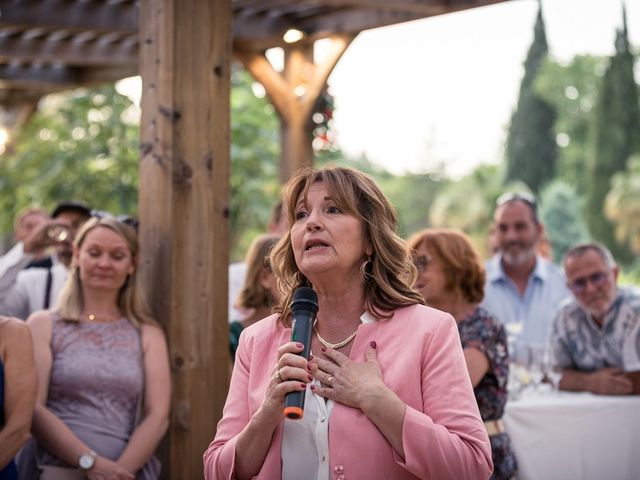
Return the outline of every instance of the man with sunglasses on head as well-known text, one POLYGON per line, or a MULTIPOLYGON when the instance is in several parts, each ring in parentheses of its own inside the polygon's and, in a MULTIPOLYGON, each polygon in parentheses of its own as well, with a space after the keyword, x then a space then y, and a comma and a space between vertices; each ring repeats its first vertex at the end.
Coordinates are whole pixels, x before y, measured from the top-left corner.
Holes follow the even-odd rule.
POLYGON ((640 371, 640 292, 632 287, 617 287, 618 268, 609 250, 603 245, 596 243, 584 243, 571 248, 565 256, 564 265, 568 285, 575 298, 561 308, 555 320, 551 339, 557 366, 564 370, 559 387, 564 390, 583 391, 606 395, 624 395, 633 393, 633 383, 626 372, 640 371))
POLYGON ((485 297, 481 305, 506 327, 508 332, 515 337, 515 352, 510 352, 513 359, 521 360, 527 345, 547 343, 552 323, 561 302, 570 297, 561 268, 538 254, 537 249, 544 232, 544 228, 537 215, 537 205, 534 197, 525 193, 505 193, 497 199, 492 228, 497 252, 486 264, 485 297))

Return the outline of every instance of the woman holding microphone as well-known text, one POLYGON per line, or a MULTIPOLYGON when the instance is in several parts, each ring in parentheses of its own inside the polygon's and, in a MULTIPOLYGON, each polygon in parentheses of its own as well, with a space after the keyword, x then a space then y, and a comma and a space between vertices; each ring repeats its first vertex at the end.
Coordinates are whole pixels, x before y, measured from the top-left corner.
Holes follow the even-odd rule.
POLYGON ((289 218, 289 230, 271 252, 271 263, 283 296, 277 313, 245 329, 241 335, 227 402, 214 439, 204 456, 205 478, 314 479, 324 478, 463 479, 489 478, 492 467, 489 441, 476 406, 454 320, 450 315, 424 306, 421 296, 411 288, 416 272, 406 246, 396 233, 396 213, 372 178, 349 167, 299 171, 286 185, 284 199, 289 218), (317 293, 319 308, 311 344, 312 360, 297 355, 305 346, 291 341, 291 303, 295 289, 309 286, 317 293), (302 420, 284 419, 283 410, 286 393, 307 391, 302 420))

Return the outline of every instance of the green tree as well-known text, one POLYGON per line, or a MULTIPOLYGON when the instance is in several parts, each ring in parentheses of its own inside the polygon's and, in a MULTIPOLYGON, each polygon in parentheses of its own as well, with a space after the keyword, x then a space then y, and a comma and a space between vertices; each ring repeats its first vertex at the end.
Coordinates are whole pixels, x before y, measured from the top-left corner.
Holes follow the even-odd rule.
POLYGON ((41 102, 39 111, 16 139, 14 153, 4 155, 0 164, 0 207, 3 212, 0 222, 0 229, 4 232, 10 231, 12 218, 19 209, 30 204, 37 204, 49 209, 60 200, 81 200, 94 207, 118 213, 137 214, 137 197, 139 145, 138 122, 135 108, 127 97, 117 93, 112 84, 91 90, 81 89, 69 93, 49 96, 41 102))
MULTIPOLYGON (((61 199, 75 199, 84 201, 95 208, 120 213, 136 214, 138 197, 139 139, 139 111, 127 97, 116 92, 114 85, 107 85, 90 90, 84 89, 49 96, 41 102, 40 109, 15 141, 15 152, 3 155, 0 165, 0 207, 4 213, 0 220, 0 232, 9 232, 12 227, 12 218, 19 209, 30 204, 37 204, 49 209, 61 199)), ((241 258, 253 236, 266 228, 272 206, 279 200, 280 188, 278 179, 279 127, 274 109, 266 99, 256 97, 252 90, 253 82, 245 70, 235 69, 232 76, 231 107, 231 211, 230 215, 232 258, 241 258)))
POLYGON ((540 217, 544 225, 551 244, 554 260, 559 263, 566 252, 571 246, 588 239, 587 228, 581 216, 581 202, 574 188, 563 181, 556 179, 545 186, 540 196, 540 217))
POLYGON ((611 187, 610 181, 614 174, 625 170, 629 157, 635 152, 640 151, 640 110, 638 100, 638 89, 634 77, 634 58, 629 46, 625 12, 623 8, 623 27, 617 31, 615 46, 616 50, 604 75, 595 112, 594 152, 590 166, 590 181, 587 199, 588 220, 590 231, 593 237, 609 246, 617 259, 623 263, 631 261, 632 256, 627 246, 616 241, 614 234, 614 227, 604 214, 604 201, 611 187))
POLYGON ((605 203, 605 213, 608 219, 615 223, 615 236, 618 241, 629 245, 634 254, 640 254, 640 154, 635 154, 629 161, 626 169, 615 174, 612 179, 612 187, 607 195, 605 203))
POLYGON ((254 82, 250 75, 243 69, 235 68, 232 72, 231 107, 231 173, 230 184, 231 198, 230 202, 231 258, 237 260, 243 258, 251 241, 256 235, 265 231, 273 205, 280 200, 279 165, 279 125, 277 115, 273 107, 265 96, 257 97, 253 90, 254 82))
POLYGON ((597 103, 598 91, 606 65, 605 57, 596 57, 588 55, 577 55, 568 63, 561 63, 548 58, 535 81, 535 89, 548 103, 552 104, 557 114, 555 125, 555 133, 559 147, 556 165, 556 177, 575 186, 578 192, 586 192, 588 185, 588 170, 585 166, 592 155, 593 143, 591 139, 594 107, 597 103))
POLYGON ((333 149, 319 152, 315 162, 319 166, 331 164, 355 168, 372 176, 378 183, 396 210, 398 218, 398 231, 404 237, 416 231, 429 226, 429 210, 434 200, 442 189, 448 182, 436 174, 418 174, 394 175, 384 168, 371 162, 364 154, 358 157, 350 157, 344 154, 339 148, 334 145, 333 149))
MULTIPOLYGON (((469 174, 456 182, 452 182, 443 187, 431 206, 429 214, 430 225, 441 228, 452 228, 461 230, 469 236, 480 253, 486 257, 490 256, 488 245, 489 230, 492 222, 496 199, 504 190, 504 186, 501 181, 503 174, 501 166, 487 165, 481 165, 469 174)), ((522 183, 513 182, 507 186, 514 191, 523 191, 522 183)))
POLYGON ((507 161, 506 182, 514 180, 520 180, 526 183, 532 191, 538 192, 546 181, 553 178, 557 153, 554 126, 556 115, 554 108, 537 93, 534 87, 534 82, 548 53, 548 49, 541 6, 540 5, 534 29, 534 39, 526 58, 524 66, 525 71, 521 86, 516 109, 512 116, 506 144, 506 157, 507 161))

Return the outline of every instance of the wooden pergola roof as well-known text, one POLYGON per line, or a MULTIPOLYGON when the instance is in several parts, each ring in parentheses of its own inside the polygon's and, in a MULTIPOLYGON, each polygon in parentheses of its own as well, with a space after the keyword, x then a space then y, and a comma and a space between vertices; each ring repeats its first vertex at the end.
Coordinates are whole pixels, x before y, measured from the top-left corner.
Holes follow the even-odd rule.
MULTIPOLYGON (((31 103, 48 93, 99 82, 110 82, 139 73, 139 2, 135 0, 0 0, 0 105, 15 109, 18 105, 31 103)), ((281 36, 290 28, 295 28, 305 33, 311 40, 338 34, 356 34, 363 30, 505 1, 503 0, 234 0, 231 4, 233 19, 233 34, 234 50, 262 51, 272 47, 285 46, 281 36)), ((11 127, 11 118, 5 118, 5 122, 11 127)))
POLYGON ((231 61, 234 55, 264 85, 282 121, 283 179, 294 166, 307 162, 309 109, 336 63, 353 38, 362 30, 505 1, 495 0, 0 0, 0 125, 17 129, 33 112, 41 95, 95 83, 111 82, 140 73, 142 80, 139 205, 141 255, 138 274, 154 316, 167 332, 173 387, 171 421, 167 438, 160 449, 166 479, 194 479, 202 477, 202 453, 212 438, 224 404, 229 378, 227 291, 230 148, 229 107, 231 61), (331 36, 334 42, 333 54, 322 64, 313 63, 313 40, 331 36), (285 71, 274 72, 263 55, 266 48, 285 47, 285 71), (281 37, 291 27, 306 33, 306 40, 286 46, 281 37), (298 87, 304 83, 306 91, 300 95, 298 87))

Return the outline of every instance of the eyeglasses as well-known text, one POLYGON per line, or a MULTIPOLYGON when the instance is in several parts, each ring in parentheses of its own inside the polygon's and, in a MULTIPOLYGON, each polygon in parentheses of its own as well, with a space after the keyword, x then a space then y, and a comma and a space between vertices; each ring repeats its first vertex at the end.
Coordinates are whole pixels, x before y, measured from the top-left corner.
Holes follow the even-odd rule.
POLYGON ((597 272, 589 276, 577 278, 569 284, 569 287, 575 295, 580 295, 585 292, 588 285, 590 282, 594 287, 598 288, 602 287, 607 281, 608 273, 604 272, 597 272))
POLYGON ((414 264, 419 273, 423 273, 427 270, 428 266, 431 262, 431 258, 427 256, 421 256, 414 259, 414 264))

